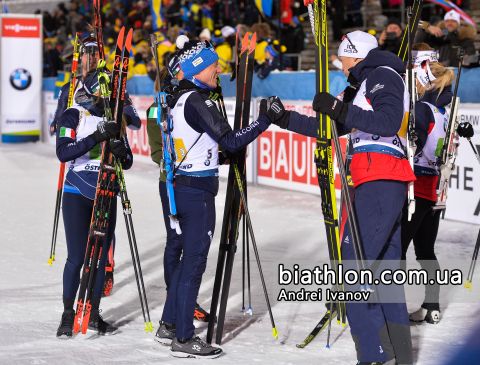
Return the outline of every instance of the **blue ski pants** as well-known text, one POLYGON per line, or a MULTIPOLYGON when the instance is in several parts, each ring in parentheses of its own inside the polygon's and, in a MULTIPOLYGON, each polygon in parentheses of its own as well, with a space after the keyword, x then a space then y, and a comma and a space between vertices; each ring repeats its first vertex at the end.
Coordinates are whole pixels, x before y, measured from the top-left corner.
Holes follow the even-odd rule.
MULTIPOLYGON (((396 357, 399 364, 412 364, 413 360, 410 327, 403 286, 387 287, 375 286, 371 288, 378 292, 373 294, 382 297, 382 290, 395 290, 395 298, 403 298, 396 303, 387 303, 351 302, 347 302, 347 316, 357 351, 357 360, 364 362, 375 362, 386 361, 396 357)), ((387 263, 390 268, 396 269, 400 268, 400 260, 402 255, 401 236, 401 226, 402 210, 406 195, 406 182, 387 180, 378 180, 361 184, 355 189, 354 208, 356 213, 360 238, 362 242, 365 260, 391 260, 387 263)), ((342 247, 342 260, 355 260, 355 252, 352 244, 350 226, 347 221, 342 247)))
POLYGON ((166 183, 162 181, 159 181, 159 192, 161 200, 163 215, 167 237, 163 261, 164 269, 164 275, 167 292, 169 288, 172 276, 180 261, 182 253, 182 243, 183 235, 178 235, 175 229, 171 228, 169 215, 170 213, 169 201, 167 192, 166 183))
POLYGON ((203 273, 205 272, 208 254, 215 227, 215 199, 213 194, 207 191, 197 189, 177 183, 174 189, 176 206, 182 231, 182 256, 171 278, 166 301, 162 317, 162 321, 176 325, 176 338, 190 338, 194 336, 195 327, 193 323, 196 301, 203 273))
MULTIPOLYGON (((94 201, 87 198, 80 194, 64 192, 63 196, 62 211, 66 236, 67 250, 68 254, 64 269, 63 278, 63 297, 71 299, 75 298, 80 282, 80 275, 82 267, 84 263, 92 214, 94 201)), ((116 223, 116 209, 117 202, 115 197, 112 203, 109 215, 109 220, 107 232, 104 242, 98 269, 94 292, 94 298, 100 298, 103 288, 105 273, 105 266, 116 223)))

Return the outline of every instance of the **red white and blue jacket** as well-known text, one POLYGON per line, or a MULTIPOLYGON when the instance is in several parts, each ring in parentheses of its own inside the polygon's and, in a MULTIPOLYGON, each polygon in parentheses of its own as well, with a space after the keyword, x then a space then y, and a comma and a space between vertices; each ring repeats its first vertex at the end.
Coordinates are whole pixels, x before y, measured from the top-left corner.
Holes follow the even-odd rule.
MULTIPOLYGON (((337 127, 340 135, 351 133, 355 136, 355 132, 361 131, 358 148, 354 151, 351 167, 352 179, 355 186, 369 181, 380 180, 415 181, 415 176, 405 156, 400 152, 405 142, 405 103, 408 96, 403 79, 400 75, 406 71, 403 62, 393 53, 382 51, 377 48, 370 51, 367 57, 349 70, 352 75, 357 81, 356 87, 359 91, 354 99, 348 106, 348 111, 344 125, 337 123, 337 127)), ((298 113, 291 111, 288 129, 307 136, 316 137, 318 122, 315 117, 307 117, 298 113)))

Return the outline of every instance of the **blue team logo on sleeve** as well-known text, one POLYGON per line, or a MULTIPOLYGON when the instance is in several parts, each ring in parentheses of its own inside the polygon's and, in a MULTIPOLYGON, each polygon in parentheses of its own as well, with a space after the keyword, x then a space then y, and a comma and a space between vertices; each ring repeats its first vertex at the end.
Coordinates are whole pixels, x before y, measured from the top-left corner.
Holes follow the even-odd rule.
POLYGON ((21 91, 25 90, 26 89, 31 85, 32 79, 31 75, 27 70, 19 68, 13 71, 10 76, 10 83, 14 89, 21 91))

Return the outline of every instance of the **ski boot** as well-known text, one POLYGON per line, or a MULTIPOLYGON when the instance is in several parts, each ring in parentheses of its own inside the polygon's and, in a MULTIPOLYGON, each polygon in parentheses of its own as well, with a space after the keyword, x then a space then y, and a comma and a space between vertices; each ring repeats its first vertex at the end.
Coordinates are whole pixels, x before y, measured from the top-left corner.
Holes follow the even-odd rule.
POLYGON ((164 322, 160 321, 159 323, 159 327, 155 335, 155 336, 154 340, 163 345, 168 345, 169 347, 172 343, 172 341, 175 337, 175 325, 169 325, 164 322))
POLYGON ((208 312, 204 309, 197 303, 196 304, 194 315, 194 319, 199 321, 202 322, 209 322, 210 316, 208 312))
POLYGON ((73 334, 73 327, 75 316, 75 310, 71 309, 67 309, 69 310, 64 310, 60 324, 57 330, 57 332, 56 337, 60 339, 71 339, 73 334))
POLYGON ((440 311, 438 310, 428 310, 422 307, 423 308, 421 308, 415 312, 411 313, 409 316, 410 321, 415 322, 424 322, 424 321, 431 324, 437 324, 439 321, 440 317, 439 315, 440 311))
POLYGON ((100 302, 100 298, 92 298, 92 304, 90 318, 88 328, 88 330, 93 330, 99 335, 112 335, 117 333, 118 328, 105 322, 100 314, 99 306, 100 302))
POLYGON ((224 352, 220 348, 209 345, 197 336, 189 339, 181 339, 175 338, 172 342, 171 350, 170 352, 173 357, 187 358, 212 359, 220 356, 224 352))

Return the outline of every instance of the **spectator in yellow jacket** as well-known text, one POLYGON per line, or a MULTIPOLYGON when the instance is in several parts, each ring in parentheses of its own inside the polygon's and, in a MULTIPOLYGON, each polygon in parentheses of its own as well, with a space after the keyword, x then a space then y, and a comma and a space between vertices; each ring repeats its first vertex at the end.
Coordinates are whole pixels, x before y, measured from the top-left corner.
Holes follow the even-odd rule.
POLYGON ((219 57, 219 65, 223 73, 228 73, 232 72, 231 64, 232 62, 232 48, 235 43, 235 30, 229 26, 225 26, 220 30, 216 30, 212 38, 212 42, 219 57))

